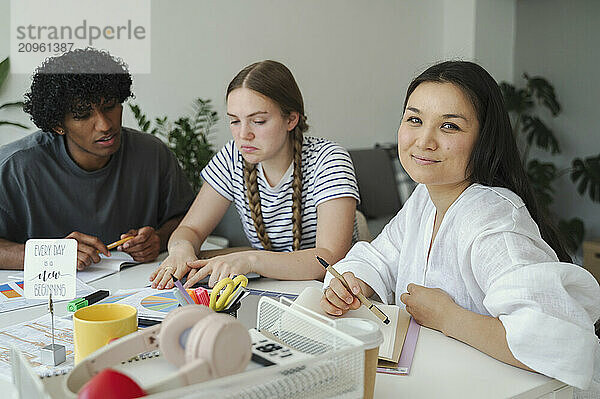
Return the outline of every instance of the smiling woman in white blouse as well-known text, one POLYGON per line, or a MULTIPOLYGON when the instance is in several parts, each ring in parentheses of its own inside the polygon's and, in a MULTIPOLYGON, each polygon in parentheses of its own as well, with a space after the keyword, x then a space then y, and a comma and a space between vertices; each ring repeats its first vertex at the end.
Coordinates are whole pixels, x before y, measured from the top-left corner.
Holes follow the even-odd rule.
MULTIPOLYGON (((420 183, 404 206, 372 243, 360 242, 335 267, 345 277, 354 293, 377 294, 383 302, 403 304, 418 323, 464 342, 503 362, 545 374, 582 389, 598 385, 599 347, 593 325, 600 315, 600 289, 595 279, 583 268, 573 265, 554 228, 538 206, 522 165, 498 85, 482 67, 471 62, 449 61, 432 66, 416 78, 408 88, 398 135, 398 152, 401 163, 412 179, 420 183)), ((338 281, 327 274, 320 306, 328 313, 338 316, 361 305, 338 281)))

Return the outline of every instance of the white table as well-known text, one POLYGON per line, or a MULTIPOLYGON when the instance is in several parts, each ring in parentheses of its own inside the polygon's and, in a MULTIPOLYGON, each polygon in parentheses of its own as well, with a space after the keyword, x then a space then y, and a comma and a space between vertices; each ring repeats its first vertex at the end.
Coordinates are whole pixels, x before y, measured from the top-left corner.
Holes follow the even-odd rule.
MULTIPOLYGON (((438 332, 427 328, 421 328, 411 371, 409 376, 378 374, 376 379, 375 398, 477 398, 562 399, 571 398, 573 394, 572 387, 550 378, 502 363, 456 340, 449 338, 438 332)), ((158 266, 158 261, 128 268, 89 284, 96 288, 109 289, 111 293, 119 289, 142 287, 148 285, 148 275, 158 266)), ((249 287, 258 289, 299 294, 305 287, 322 285, 315 281, 281 281, 269 279, 251 280, 249 287)), ((0 326, 6 326, 42 316, 46 311, 44 305, 0 314, 0 326)), ((258 297, 250 295, 245 300, 237 316, 248 328, 255 327, 258 297)), ((15 391, 10 383, 0 380, 0 392, 15 391)), ((0 270, 0 281, 5 281, 10 272, 0 270)), ((56 309, 59 314, 66 314, 66 306, 63 304, 56 309)))

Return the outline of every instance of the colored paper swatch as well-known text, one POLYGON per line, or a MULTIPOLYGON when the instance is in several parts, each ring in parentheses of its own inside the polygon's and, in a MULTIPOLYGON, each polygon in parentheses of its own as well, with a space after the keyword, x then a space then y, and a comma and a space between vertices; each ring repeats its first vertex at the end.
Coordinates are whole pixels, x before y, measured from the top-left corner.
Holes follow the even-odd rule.
POLYGON ((0 293, 4 295, 7 298, 17 298, 23 296, 16 291, 8 284, 2 284, 4 285, 0 285, 0 293))
POLYGON ((158 293, 154 295, 148 296, 140 301, 141 306, 149 310, 158 311, 167 313, 175 309, 179 306, 179 302, 177 300, 174 296, 172 291, 168 291, 166 292, 158 293))

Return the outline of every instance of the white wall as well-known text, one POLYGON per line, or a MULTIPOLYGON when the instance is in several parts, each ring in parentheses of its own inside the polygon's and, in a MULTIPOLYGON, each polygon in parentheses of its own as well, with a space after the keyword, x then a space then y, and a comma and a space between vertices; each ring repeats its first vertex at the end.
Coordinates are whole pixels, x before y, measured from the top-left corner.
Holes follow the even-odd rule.
POLYGON ((513 77, 516 0, 443 0, 443 54, 445 59, 468 59, 480 63, 498 81, 512 81, 513 77))
POLYGON ((478 0, 476 6, 475 25, 474 40, 474 59, 490 72, 491 75, 498 81, 513 81, 515 31, 516 3, 514 0, 478 0))
MULTIPOLYGON (((540 75, 546 78, 553 84, 563 111, 555 120, 545 113, 543 117, 554 131, 560 142, 562 154, 552 157, 540 152, 533 153, 543 159, 551 160, 560 168, 567 168, 575 157, 584 157, 596 155, 600 152, 600 129, 598 121, 600 110, 600 81, 598 74, 600 63, 600 26, 597 19, 600 14, 600 2, 593 0, 574 0, 567 2, 559 0, 529 0, 518 2, 517 9, 514 78, 517 83, 524 84, 521 78, 523 71, 531 75, 540 75)), ((557 196, 554 210, 564 218, 578 217, 584 220, 587 230, 587 238, 600 238, 600 205, 578 195, 569 177, 565 176, 556 187, 557 196)))
MULTIPOLYGON (((187 111, 191 100, 199 96, 213 99, 222 118, 225 112, 224 93, 227 84, 240 69, 252 62, 269 58, 282 61, 292 70, 303 93, 312 134, 331 138, 348 147, 372 146, 377 141, 394 141, 405 89, 411 76, 428 64, 442 58, 441 43, 442 25, 434 23, 443 17, 439 0, 416 4, 412 2, 320 0, 286 1, 255 0, 251 1, 152 1, 152 74, 134 76, 136 100, 146 112, 153 116, 167 115, 175 117, 187 111)), ((7 86, 0 94, 0 103, 20 96, 28 87, 29 77, 12 75, 7 86)), ((231 138, 223 117, 215 141, 221 144, 231 138)), ((8 30, 3 28, 0 56, 9 55, 8 30)), ((3 0, 0 25, 8 26, 8 0, 3 0)), ((125 111, 125 124, 134 125, 130 112, 125 111)), ((8 141, 2 129, 0 143, 8 141)))
MULTIPOLYGON (((429 65, 447 57, 471 59, 478 56, 475 33, 476 3, 490 3, 495 0, 430 0, 426 1, 352 0, 301 0, 293 1, 263 0, 200 1, 194 0, 163 1, 153 0, 152 5, 152 74, 134 76, 136 100, 149 115, 176 117, 188 111, 190 102, 196 97, 212 98, 221 116, 225 115, 224 92, 227 84, 242 67, 254 61, 270 58, 282 61, 293 71, 303 93, 312 134, 330 138, 349 148, 369 147, 378 142, 394 142, 406 88, 410 79, 429 65)), ((12 74, 0 94, 0 103, 20 98, 29 87, 30 76, 12 74)), ((9 54, 9 0, 0 0, 0 59, 9 54)), ((0 145, 24 134, 16 129, 0 127, 0 145)), ((219 146, 230 138, 230 133, 223 119, 214 140, 219 146)), ((512 47, 499 46, 499 54, 512 68, 512 47)), ((17 111, 2 112, 0 118, 28 120, 17 111)), ((512 26, 513 15, 501 15, 498 25, 512 26)), ((496 68, 504 80, 510 69, 504 63, 496 68)), ((131 113, 125 110, 125 125, 135 126, 131 113)), ((485 18, 499 17, 484 14, 485 18)))
MULTIPOLYGON (((10 74, 0 90, 0 104, 22 100, 24 94, 28 88, 30 83, 30 77, 22 75, 10 74)), ((4 60, 10 53, 10 44, 9 40, 10 26, 10 0, 0 0, 0 61, 4 60)), ((15 109, 2 109, 0 112, 0 120, 7 120, 20 123, 34 127, 25 114, 21 110, 15 109)), ((28 133, 21 129, 5 126, 0 126, 0 145, 4 144, 22 137, 28 133)))
POLYGON ((476 8, 477 0, 443 0, 443 34, 442 38, 444 59, 473 59, 475 52, 475 44, 476 8))

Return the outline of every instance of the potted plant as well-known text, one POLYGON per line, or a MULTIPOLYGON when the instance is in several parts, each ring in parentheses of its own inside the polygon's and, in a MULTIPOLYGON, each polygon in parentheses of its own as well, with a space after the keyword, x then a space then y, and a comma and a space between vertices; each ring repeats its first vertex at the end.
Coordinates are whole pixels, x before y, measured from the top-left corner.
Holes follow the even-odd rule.
MULTIPOLYGON (((545 79, 539 76, 531 77, 525 73, 522 77, 526 80, 524 87, 518 88, 511 84, 506 82, 500 84, 506 106, 511 116, 511 120, 515 137, 523 150, 522 154, 522 161, 541 207, 549 213, 555 194, 552 184, 560 177, 570 173, 571 181, 575 184, 579 194, 583 196, 587 193, 589 198, 595 202, 600 202, 600 154, 584 158, 575 158, 572 162, 570 168, 559 169, 553 162, 544 162, 530 157, 530 149, 534 146, 549 152, 553 155, 561 153, 559 142, 553 131, 539 118, 539 109, 546 108, 554 118, 561 112, 561 108, 552 85, 545 79)), ((574 253, 581 244, 585 232, 583 220, 576 218, 566 220, 559 218, 558 226, 570 252, 574 253)))
POLYGON ((212 109, 211 101, 198 98, 193 103, 193 113, 189 116, 181 117, 171 124, 166 117, 154 119, 154 127, 151 128, 152 123, 142 112, 139 106, 134 104, 128 104, 141 130, 159 136, 166 140, 168 147, 173 151, 195 192, 199 192, 202 182, 200 173, 215 153, 209 137, 218 119, 217 112, 212 109))
MULTIPOLYGON (((0 89, 4 83, 8 76, 10 66, 10 62, 7 56, 0 64, 0 89)), ((16 102, 11 102, 0 105, 0 109, 12 107, 19 107, 22 109, 24 102, 18 101, 16 102)), ((15 122, 4 120, 0 120, 0 126, 5 125, 10 125, 18 127, 25 129, 28 129, 28 127, 22 124, 15 122)))

